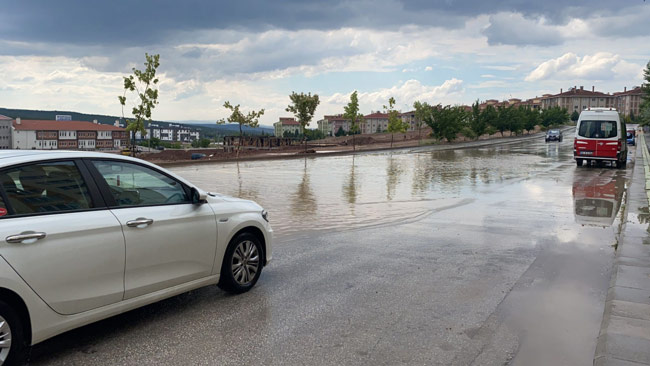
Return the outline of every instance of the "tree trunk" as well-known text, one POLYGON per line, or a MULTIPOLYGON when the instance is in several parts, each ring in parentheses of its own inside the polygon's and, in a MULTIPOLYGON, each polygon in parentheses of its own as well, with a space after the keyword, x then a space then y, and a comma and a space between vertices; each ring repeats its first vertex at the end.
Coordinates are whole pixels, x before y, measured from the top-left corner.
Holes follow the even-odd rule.
POLYGON ((135 131, 131 131, 132 135, 131 146, 131 155, 132 157, 136 157, 136 145, 135 138, 136 134, 135 131))
POLYGON ((353 130, 353 136, 352 134, 353 138, 353 151, 357 150, 356 149, 355 142, 355 134, 353 130))
POLYGON ((242 126, 243 125, 239 124, 239 129, 240 133, 239 137, 239 141, 237 149, 236 159, 239 159, 240 151, 243 141, 243 135, 242 126))
POLYGON ((391 133, 391 143, 390 147, 392 150, 393 145, 394 133, 391 133))

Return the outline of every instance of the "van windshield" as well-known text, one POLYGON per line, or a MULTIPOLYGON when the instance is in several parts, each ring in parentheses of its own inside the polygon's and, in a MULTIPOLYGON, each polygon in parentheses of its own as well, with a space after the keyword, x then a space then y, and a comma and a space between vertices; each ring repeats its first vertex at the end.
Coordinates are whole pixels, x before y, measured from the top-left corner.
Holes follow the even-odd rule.
POLYGON ((578 132, 579 136, 587 138, 608 138, 617 137, 617 123, 614 121, 595 121, 583 120, 580 125, 578 132))

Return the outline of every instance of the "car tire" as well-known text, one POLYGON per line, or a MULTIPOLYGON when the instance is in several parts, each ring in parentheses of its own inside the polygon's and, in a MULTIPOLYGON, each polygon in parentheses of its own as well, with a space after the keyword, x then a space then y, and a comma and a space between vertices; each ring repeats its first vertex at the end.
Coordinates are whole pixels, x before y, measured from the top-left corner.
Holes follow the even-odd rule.
POLYGON ((261 243, 256 236, 250 233, 244 232, 232 239, 228 246, 224 255, 218 287, 227 292, 238 294, 247 292, 255 285, 259 278, 263 267, 263 251, 261 243), (254 268, 255 272, 251 273, 254 268))
POLYGON ((24 325, 18 313, 8 304, 0 300, 0 342, 6 341, 6 339, 10 339, 10 347, 4 348, 0 346, 0 364, 5 365, 22 365, 26 359, 28 347, 25 336, 24 325))
POLYGON ((578 167, 581 167, 583 163, 583 160, 581 159, 576 159, 576 163, 578 167))

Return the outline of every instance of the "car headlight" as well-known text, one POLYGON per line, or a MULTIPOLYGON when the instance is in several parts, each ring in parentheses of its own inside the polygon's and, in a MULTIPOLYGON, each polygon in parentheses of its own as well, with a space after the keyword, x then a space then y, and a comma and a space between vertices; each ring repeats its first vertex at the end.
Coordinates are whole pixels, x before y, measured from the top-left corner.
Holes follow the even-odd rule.
POLYGON ((269 222, 268 216, 268 212, 266 210, 262 210, 261 214, 264 220, 268 222, 269 222))

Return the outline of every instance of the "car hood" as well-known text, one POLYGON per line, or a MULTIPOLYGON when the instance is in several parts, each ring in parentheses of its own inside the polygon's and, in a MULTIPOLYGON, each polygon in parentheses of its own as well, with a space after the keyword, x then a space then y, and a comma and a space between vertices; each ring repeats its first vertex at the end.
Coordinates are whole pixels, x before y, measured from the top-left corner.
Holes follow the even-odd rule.
POLYGON ((242 204, 254 206, 257 208, 262 209, 260 205, 253 201, 239 198, 226 195, 213 192, 209 192, 207 197, 209 202, 215 202, 220 201, 240 203, 242 204))

